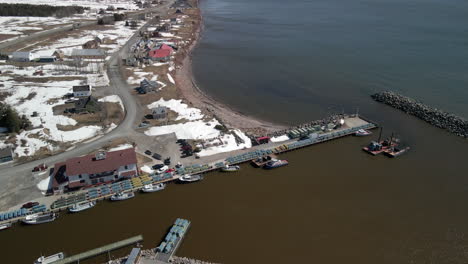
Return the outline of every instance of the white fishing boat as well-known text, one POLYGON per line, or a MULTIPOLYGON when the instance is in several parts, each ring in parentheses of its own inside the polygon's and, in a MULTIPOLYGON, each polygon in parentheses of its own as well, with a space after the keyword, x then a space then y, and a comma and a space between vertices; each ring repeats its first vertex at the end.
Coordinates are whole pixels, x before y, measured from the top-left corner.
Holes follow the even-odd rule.
POLYGON ((185 175, 177 179, 182 183, 187 183, 196 182, 201 180, 204 178, 200 175, 185 175))
POLYGON ((136 195, 132 192, 125 192, 123 193, 122 192, 112 195, 110 199, 113 201, 120 201, 129 199, 134 197, 136 195))
POLYGON ((235 172, 239 170, 240 170, 240 166, 236 165, 227 165, 221 168, 222 173, 223 172, 235 172))
POLYGON ((63 252, 62 252, 49 256, 46 257, 44 256, 39 257, 34 263, 35 264, 48 264, 64 259, 65 256, 63 252))
POLYGON ((69 208, 69 212, 75 213, 78 212, 86 210, 91 208, 95 206, 97 202, 93 201, 92 202, 88 202, 84 203, 76 204, 69 208))
POLYGON ((13 225, 10 223, 4 223, 6 224, 1 224, 0 226, 0 230, 4 230, 9 228, 13 225))
POLYGON ((363 129, 359 129, 359 130, 355 132, 355 136, 367 136, 372 134, 372 132, 368 130, 363 129))
POLYGON ((58 214, 54 213, 47 213, 45 214, 34 214, 26 216, 25 219, 22 220, 23 223, 28 224, 38 224, 50 222, 54 221, 58 216, 58 214))
POLYGON ((142 192, 148 193, 160 191, 166 188, 166 184, 162 183, 157 183, 159 184, 149 184, 145 185, 142 189, 142 192))

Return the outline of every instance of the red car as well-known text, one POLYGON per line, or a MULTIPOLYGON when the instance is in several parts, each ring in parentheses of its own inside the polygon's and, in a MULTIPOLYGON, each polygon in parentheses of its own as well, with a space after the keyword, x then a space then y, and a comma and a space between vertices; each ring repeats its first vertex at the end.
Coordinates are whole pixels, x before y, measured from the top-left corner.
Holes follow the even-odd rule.
POLYGON ((21 208, 26 208, 28 209, 33 207, 37 205, 39 205, 39 203, 37 202, 30 202, 23 204, 21 208))
POLYGON ((171 173, 175 171, 175 169, 169 169, 164 172, 166 173, 171 173))
POLYGON ((48 166, 45 164, 41 164, 33 168, 32 172, 36 172, 43 171, 47 170, 48 166))

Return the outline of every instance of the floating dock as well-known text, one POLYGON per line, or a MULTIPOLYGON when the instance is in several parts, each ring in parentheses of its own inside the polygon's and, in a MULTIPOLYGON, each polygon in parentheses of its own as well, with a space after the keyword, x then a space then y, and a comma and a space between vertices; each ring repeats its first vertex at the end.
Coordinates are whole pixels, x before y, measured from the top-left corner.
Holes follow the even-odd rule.
POLYGON ((173 225, 169 231, 164 239, 156 249, 156 260, 165 263, 170 263, 170 260, 177 250, 182 242, 190 226, 190 221, 183 219, 178 218, 173 225))
POLYGON ((111 251, 117 249, 137 243, 143 241, 143 237, 142 235, 138 235, 127 239, 116 242, 97 248, 88 251, 75 255, 74 255, 58 261, 52 263, 57 264, 62 264, 75 263, 75 262, 79 263, 79 261, 99 255, 110 252, 111 251))

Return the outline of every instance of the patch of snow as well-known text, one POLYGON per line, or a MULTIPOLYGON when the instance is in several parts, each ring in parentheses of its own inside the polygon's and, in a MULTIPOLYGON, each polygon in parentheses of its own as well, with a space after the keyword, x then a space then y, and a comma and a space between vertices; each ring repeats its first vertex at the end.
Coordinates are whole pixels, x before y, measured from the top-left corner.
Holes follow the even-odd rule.
POLYGON ((243 141, 244 139, 244 143, 238 144, 237 143, 235 138, 234 135, 230 134, 226 134, 219 138, 223 143, 222 145, 210 147, 201 150, 198 154, 200 156, 208 156, 220 153, 232 151, 252 147, 251 141, 244 133, 239 130, 234 130, 230 132, 232 133, 236 133, 243 141))
POLYGON ((149 136, 155 136, 173 133, 175 133, 178 139, 208 139, 220 136, 220 131, 216 129, 215 130, 215 126, 221 124, 214 118, 211 122, 205 122, 201 120, 194 121, 178 124, 164 126, 152 127, 145 131, 145 134, 149 136))
POLYGON ((186 119, 191 121, 196 120, 202 119, 204 116, 199 109, 195 108, 188 107, 188 105, 183 103, 182 104, 182 100, 177 100, 173 99, 166 101, 162 98, 161 99, 149 105, 148 106, 149 110, 157 107, 158 106, 164 106, 170 109, 178 114, 178 116, 176 120, 186 119))
POLYGON ((118 95, 111 95, 98 99, 99 102, 105 102, 118 103, 123 111, 125 110, 123 103, 121 99, 118 95))
POLYGON ((175 84, 175 82, 171 75, 168 73, 167 72, 167 76, 170 82, 174 84, 175 84))
POLYGON ((146 173, 151 174, 155 172, 155 170, 154 170, 150 167, 146 165, 143 166, 139 169, 142 169, 140 170, 146 173))
POLYGON ((129 144, 121 144, 117 146, 108 150, 109 152, 121 150, 126 149, 133 148, 133 145, 129 144))
POLYGON ((43 195, 46 195, 46 193, 50 186, 50 182, 51 176, 48 176, 48 177, 42 180, 36 185, 39 190, 40 190, 43 195))
POLYGON ((290 139, 287 135, 281 135, 283 136, 274 137, 270 138, 271 142, 279 142, 286 141, 290 139))

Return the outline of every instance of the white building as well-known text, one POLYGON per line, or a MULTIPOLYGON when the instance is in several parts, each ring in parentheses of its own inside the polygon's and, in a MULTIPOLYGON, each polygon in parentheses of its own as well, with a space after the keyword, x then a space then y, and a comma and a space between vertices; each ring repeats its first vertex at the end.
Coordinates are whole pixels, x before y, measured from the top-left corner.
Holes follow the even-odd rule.
POLYGON ((27 51, 28 52, 13 52, 11 56, 11 60, 19 62, 29 62, 33 60, 33 56, 31 52, 27 51))
POLYGON ((73 86, 73 96, 76 97, 87 97, 91 96, 91 89, 92 89, 90 85, 82 85, 80 86, 73 86))

